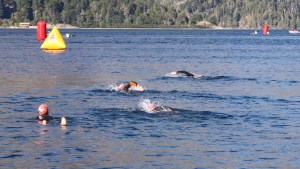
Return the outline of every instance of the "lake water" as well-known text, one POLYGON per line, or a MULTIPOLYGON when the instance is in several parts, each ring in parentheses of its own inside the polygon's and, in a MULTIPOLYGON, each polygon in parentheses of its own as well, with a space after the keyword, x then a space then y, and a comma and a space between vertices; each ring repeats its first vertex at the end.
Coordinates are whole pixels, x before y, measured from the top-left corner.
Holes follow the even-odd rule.
POLYGON ((300 146, 300 35, 288 34, 288 30, 271 30, 269 36, 251 35, 252 30, 69 30, 60 30, 63 35, 69 33, 76 36, 66 40, 67 50, 61 53, 45 52, 39 49, 42 43, 36 40, 36 30, 26 30, 0 29, 0 150, 0 168, 216 168, 300 168, 300 146), (111 91, 109 85, 135 80, 147 89, 141 93, 130 93, 111 91), (138 106, 142 99, 148 99, 158 104, 173 107, 173 112, 147 113, 138 106), (50 114, 56 118, 47 125, 41 125, 34 121, 40 103, 48 103, 50 114), (184 70, 205 76, 199 79, 166 77, 165 74, 177 70, 184 70), (64 127, 59 126, 59 119, 62 115, 67 117, 68 125, 64 127))

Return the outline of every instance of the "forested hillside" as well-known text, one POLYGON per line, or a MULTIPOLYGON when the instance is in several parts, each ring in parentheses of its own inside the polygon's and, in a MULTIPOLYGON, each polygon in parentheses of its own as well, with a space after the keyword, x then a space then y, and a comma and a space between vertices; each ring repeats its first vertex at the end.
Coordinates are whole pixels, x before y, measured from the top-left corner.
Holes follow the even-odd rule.
POLYGON ((35 26, 38 20, 44 20, 48 23, 58 24, 56 23, 68 24, 79 27, 88 28, 110 28, 133 27, 197 27, 197 23, 204 20, 221 27, 228 28, 260 28, 263 24, 268 23, 273 28, 285 28, 298 27, 300 23, 300 0, 269 0, 265 1, 259 0, 0 0, 0 26, 4 27, 11 26, 16 26, 21 22, 29 22, 35 26))

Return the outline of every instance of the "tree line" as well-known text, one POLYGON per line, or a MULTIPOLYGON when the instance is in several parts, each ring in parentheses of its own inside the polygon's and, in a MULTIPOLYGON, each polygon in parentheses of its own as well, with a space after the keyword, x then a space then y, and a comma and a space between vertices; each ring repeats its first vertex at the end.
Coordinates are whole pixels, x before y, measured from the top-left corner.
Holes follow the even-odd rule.
POLYGON ((143 28, 162 27, 187 28, 202 27, 198 23, 201 21, 207 21, 217 26, 228 28, 260 28, 263 24, 267 23, 273 28, 298 28, 300 21, 300 0, 270 0, 266 1, 256 0, 0 0, 0 27, 16 26, 21 22, 29 22, 35 26, 39 20, 44 20, 48 23, 57 24, 68 24, 83 28, 143 28))

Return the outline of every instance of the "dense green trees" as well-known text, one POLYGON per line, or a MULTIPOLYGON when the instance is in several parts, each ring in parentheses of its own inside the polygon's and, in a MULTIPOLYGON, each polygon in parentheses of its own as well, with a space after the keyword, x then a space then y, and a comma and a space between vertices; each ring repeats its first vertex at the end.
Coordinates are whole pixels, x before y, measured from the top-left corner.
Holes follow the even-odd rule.
POLYGON ((60 23, 69 24, 80 27, 176 27, 195 27, 198 22, 204 20, 221 27, 232 28, 260 28, 263 24, 267 23, 273 28, 282 28, 299 27, 300 21, 300 5, 297 0, 271 0, 267 1, 253 0, 0 0, 0 26, 5 26, 16 25, 20 22, 31 22, 32 26, 36 24, 38 20, 45 20, 46 22, 55 24, 60 23))
POLYGON ((3 2, 2 4, 1 0, 0 1, 0 20, 3 16, 4 12, 3 7, 3 2))

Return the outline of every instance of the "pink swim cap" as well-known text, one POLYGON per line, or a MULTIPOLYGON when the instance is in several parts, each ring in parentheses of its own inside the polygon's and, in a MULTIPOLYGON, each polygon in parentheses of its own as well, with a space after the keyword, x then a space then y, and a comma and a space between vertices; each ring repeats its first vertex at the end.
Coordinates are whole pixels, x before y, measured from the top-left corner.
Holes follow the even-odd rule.
POLYGON ((48 106, 46 104, 42 104, 40 105, 38 110, 40 115, 47 115, 48 113, 48 106))

